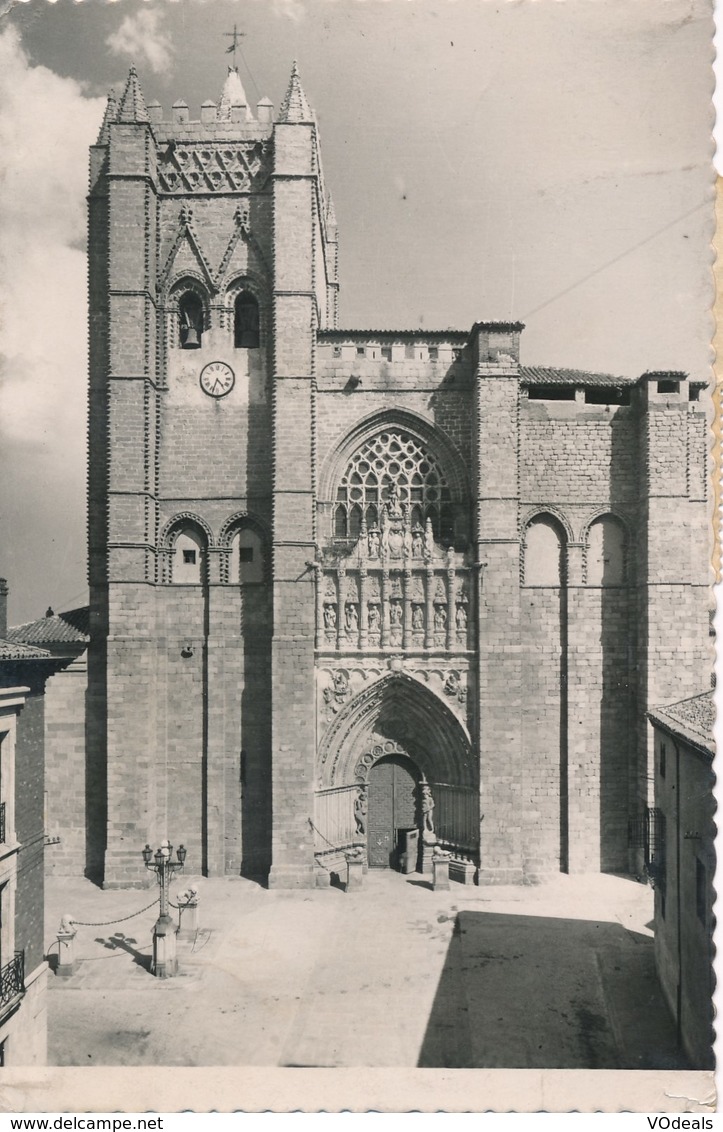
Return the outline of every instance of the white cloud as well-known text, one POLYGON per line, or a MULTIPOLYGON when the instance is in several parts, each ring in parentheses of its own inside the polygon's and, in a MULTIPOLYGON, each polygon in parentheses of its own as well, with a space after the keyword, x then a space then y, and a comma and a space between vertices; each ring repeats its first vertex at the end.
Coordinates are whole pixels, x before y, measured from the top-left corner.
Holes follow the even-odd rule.
POLYGON ((0 33, 0 150, 4 155, 4 169, 0 184, 1 248, 0 263, 2 326, 0 349, 3 355, 2 406, 3 431, 28 441, 53 444, 65 427, 82 434, 86 383, 86 272, 84 248, 88 145, 94 141, 103 115, 103 99, 86 97, 77 81, 60 77, 47 68, 31 66, 13 28, 0 33))
POLYGON ((0 32, 0 146, 4 165, 0 181, 0 423, 5 526, 0 571, 11 581, 13 621, 36 617, 48 600, 61 607, 83 593, 85 568, 84 514, 85 510, 87 370, 85 212, 87 185, 87 148, 96 139, 103 113, 104 99, 86 97, 83 86, 44 67, 31 65, 13 27, 0 32))
POLYGON ((154 73, 160 74, 168 71, 173 60, 174 50, 171 38, 161 27, 164 16, 162 9, 143 9, 135 14, 126 16, 121 23, 118 29, 107 38, 106 44, 114 54, 129 57, 131 61, 148 64, 154 73))

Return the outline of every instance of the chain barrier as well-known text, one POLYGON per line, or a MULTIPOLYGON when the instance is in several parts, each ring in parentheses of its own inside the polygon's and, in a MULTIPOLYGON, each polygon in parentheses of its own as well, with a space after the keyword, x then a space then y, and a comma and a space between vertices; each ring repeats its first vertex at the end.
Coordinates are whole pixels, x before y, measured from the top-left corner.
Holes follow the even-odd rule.
POLYGON ((158 903, 159 897, 156 897, 150 904, 140 910, 121 918, 109 921, 99 922, 85 922, 73 918, 73 922, 79 926, 108 926, 123 922, 136 917, 149 909, 158 903))

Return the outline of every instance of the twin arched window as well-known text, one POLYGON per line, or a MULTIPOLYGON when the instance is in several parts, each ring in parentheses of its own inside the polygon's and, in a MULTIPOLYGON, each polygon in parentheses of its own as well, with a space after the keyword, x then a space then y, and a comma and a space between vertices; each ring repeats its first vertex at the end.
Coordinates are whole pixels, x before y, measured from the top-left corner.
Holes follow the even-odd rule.
MULTIPOLYGON (((173 584, 184 585, 199 585, 207 581, 208 540, 205 533, 191 520, 176 528, 177 533, 170 535, 171 550, 167 581, 173 584)), ((265 581, 265 551, 263 536, 254 527, 242 525, 233 532, 229 543, 228 582, 236 585, 259 584, 265 581)))
MULTIPOLYGON (((524 581, 526 585, 539 586, 558 586, 564 583, 565 575, 564 549, 566 542, 565 533, 561 523, 551 515, 541 515, 533 518, 526 528, 523 545, 524 563, 524 581)), ((623 525, 613 515, 605 515, 594 520, 589 527, 586 544, 586 582, 588 586, 601 587, 624 585, 626 580, 626 540, 623 525)))
MULTIPOLYGON (((178 300, 179 333, 178 340, 181 349, 197 349, 201 347, 205 327, 208 321, 205 308, 204 300, 195 288, 189 287, 182 291, 178 300)), ((234 349, 255 349, 260 347, 260 313, 258 299, 249 291, 244 289, 239 292, 234 302, 233 321, 234 349)))

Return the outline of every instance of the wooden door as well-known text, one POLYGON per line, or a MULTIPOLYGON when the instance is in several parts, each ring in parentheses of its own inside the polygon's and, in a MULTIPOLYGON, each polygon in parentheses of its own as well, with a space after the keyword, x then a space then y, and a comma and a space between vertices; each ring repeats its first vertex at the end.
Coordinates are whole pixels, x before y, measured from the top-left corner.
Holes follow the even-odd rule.
POLYGON ((416 811, 415 800, 415 778, 408 760, 394 756, 373 765, 369 777, 368 808, 368 856, 370 868, 398 867, 398 856, 400 837, 400 830, 414 827, 416 811))

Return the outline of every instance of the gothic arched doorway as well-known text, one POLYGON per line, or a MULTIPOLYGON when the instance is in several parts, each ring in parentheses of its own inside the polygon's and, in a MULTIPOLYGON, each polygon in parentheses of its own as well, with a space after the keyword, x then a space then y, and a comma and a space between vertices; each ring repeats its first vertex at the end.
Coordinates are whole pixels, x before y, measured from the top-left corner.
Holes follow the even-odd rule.
POLYGON ((411 842, 416 845, 419 838, 408 836, 411 832, 417 830, 417 789, 419 781, 419 773, 412 760, 403 755, 395 754, 379 760, 370 768, 367 787, 368 824, 367 843, 369 868, 399 868, 401 864, 401 855, 408 850, 411 842))

